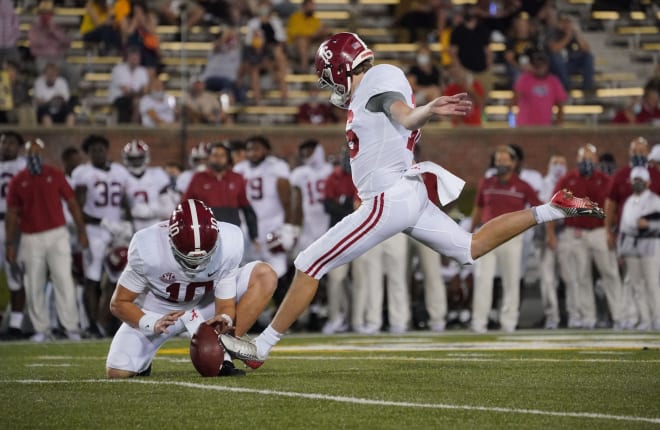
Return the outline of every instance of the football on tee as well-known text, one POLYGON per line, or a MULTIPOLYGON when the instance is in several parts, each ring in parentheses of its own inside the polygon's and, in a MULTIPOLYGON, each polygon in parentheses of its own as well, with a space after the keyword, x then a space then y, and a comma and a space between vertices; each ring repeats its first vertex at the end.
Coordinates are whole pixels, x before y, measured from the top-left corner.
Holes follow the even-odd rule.
POLYGON ((204 377, 213 377, 218 376, 223 364, 225 351, 219 340, 219 331, 212 326, 202 323, 192 337, 190 347, 190 358, 196 370, 204 377))

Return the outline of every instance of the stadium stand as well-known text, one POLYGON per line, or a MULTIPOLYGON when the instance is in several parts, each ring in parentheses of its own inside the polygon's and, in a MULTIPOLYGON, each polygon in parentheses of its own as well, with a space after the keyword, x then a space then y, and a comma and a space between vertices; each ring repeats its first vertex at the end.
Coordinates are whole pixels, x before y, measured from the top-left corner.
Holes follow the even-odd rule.
MULTIPOLYGON (((575 17, 579 22, 596 58, 596 81, 598 88, 594 97, 585 97, 581 91, 573 91, 564 116, 568 123, 585 124, 608 123, 617 108, 631 97, 641 96, 643 84, 650 75, 650 69, 660 62, 660 9, 647 0, 638 1, 639 11, 594 10, 593 0, 558 0, 557 5, 559 10, 575 17)), ((334 31, 357 31, 380 55, 376 60, 396 64, 405 69, 414 59, 416 44, 397 43, 393 29, 392 9, 397 2, 393 0, 316 0, 317 15, 334 31)), ((214 38, 222 29, 217 25, 192 27, 186 35, 185 42, 180 41, 180 28, 172 25, 157 26, 163 62, 160 78, 166 82, 166 92, 176 97, 181 96, 189 79, 202 71, 214 38)), ((112 124, 113 116, 106 97, 112 66, 122 60, 117 56, 101 56, 85 45, 79 35, 72 43, 67 62, 80 66, 83 71, 80 83, 79 104, 76 108, 77 122, 84 124, 112 124)), ((274 82, 263 77, 264 101, 260 106, 231 106, 228 110, 235 115, 237 123, 277 124, 294 122, 296 107, 306 99, 305 85, 317 80, 314 74, 290 72, 286 77, 289 93, 287 101, 283 103, 274 82)), ((500 89, 490 92, 485 111, 487 121, 497 123, 506 122, 505 106, 512 92, 500 89)), ((76 35, 84 7, 59 7, 55 9, 55 21, 76 35)), ((16 8, 21 21, 19 47, 28 48, 27 32, 36 15, 31 9, 16 8)), ((437 54, 443 49, 434 34, 430 34, 431 48, 437 54)), ((491 48, 496 54, 504 49, 504 44, 494 39, 491 48)), ((504 77, 504 65, 500 63, 493 68, 498 77, 504 77)), ((453 0, 455 7, 476 2, 468 0, 453 0)), ((579 83, 579 76, 573 76, 572 81, 579 83)))

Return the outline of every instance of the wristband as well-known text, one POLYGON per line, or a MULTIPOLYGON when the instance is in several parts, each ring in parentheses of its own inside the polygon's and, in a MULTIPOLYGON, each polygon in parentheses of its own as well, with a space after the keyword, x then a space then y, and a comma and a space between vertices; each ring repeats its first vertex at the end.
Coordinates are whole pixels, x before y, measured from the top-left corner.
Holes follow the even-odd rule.
POLYGON ((231 317, 229 315, 225 314, 220 314, 219 317, 225 320, 231 328, 233 325, 233 321, 231 317))
POLYGON ((138 323, 139 329, 146 335, 151 335, 155 334, 155 327, 157 320, 158 322, 159 317, 158 315, 148 314, 144 314, 140 319, 138 323))

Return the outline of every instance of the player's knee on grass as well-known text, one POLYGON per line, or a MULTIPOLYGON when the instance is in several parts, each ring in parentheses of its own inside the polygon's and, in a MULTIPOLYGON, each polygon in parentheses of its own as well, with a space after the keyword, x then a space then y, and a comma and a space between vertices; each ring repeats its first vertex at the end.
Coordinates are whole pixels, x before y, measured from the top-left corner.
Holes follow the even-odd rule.
POLYGON ((106 377, 110 379, 116 379, 127 378, 135 376, 138 372, 134 370, 127 370, 130 369, 139 369, 139 368, 130 355, 121 352, 119 353, 111 353, 106 368, 106 377))
POLYGON ((106 377, 109 379, 123 379, 133 377, 137 374, 136 373, 130 371, 118 369, 110 368, 106 368, 106 377))

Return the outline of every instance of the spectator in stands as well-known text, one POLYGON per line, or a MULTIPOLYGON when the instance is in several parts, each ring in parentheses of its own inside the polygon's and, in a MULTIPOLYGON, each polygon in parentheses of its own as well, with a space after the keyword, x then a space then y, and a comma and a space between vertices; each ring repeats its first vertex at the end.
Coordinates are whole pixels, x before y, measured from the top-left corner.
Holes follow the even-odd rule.
POLYGON ((30 339, 35 342, 43 342, 50 339, 50 325, 49 310, 44 287, 50 275, 53 284, 58 321, 63 325, 69 339, 75 341, 81 340, 74 284, 71 271, 72 263, 69 236, 65 223, 61 200, 65 201, 75 221, 79 242, 84 249, 89 245, 80 207, 77 203, 74 192, 61 171, 42 162, 43 142, 39 138, 33 143, 27 143, 28 167, 17 174, 9 184, 7 202, 6 237, 14 237, 20 228, 21 234, 21 242, 18 256, 13 243, 8 242, 6 259, 12 264, 19 262, 25 266, 25 283, 28 314, 36 332, 30 339))
POLYGON ((468 93, 473 103, 472 110, 464 116, 460 117, 452 117, 451 121, 453 125, 464 125, 479 126, 482 122, 482 110, 487 96, 481 82, 475 78, 473 74, 467 71, 459 64, 453 63, 449 69, 449 82, 442 95, 449 96, 461 93, 468 93))
POLYGON ((218 96, 210 92, 205 90, 204 83, 201 77, 195 78, 190 87, 188 96, 185 101, 184 111, 190 124, 213 124, 218 125, 222 123, 229 124, 233 122, 232 118, 223 111, 218 96))
POLYGON ((282 102, 288 99, 288 92, 286 80, 287 67, 287 60, 284 49, 284 45, 286 41, 286 36, 282 22, 278 16, 274 13, 268 0, 260 0, 258 4, 258 16, 249 20, 247 24, 247 32, 245 40, 244 59, 250 78, 254 101, 258 104, 262 102, 262 95, 260 77, 262 71, 275 72, 275 79, 280 88, 282 102))
MULTIPOLYGON (((600 274, 610 313, 616 327, 621 328, 624 322, 624 315, 622 303, 623 296, 616 255, 612 250, 608 249, 606 228, 603 220, 596 218, 565 218, 564 223, 565 229, 555 237, 553 223, 548 223, 546 230, 547 238, 550 248, 555 243, 559 250, 566 250, 563 254, 568 265, 562 272, 566 277, 567 289, 574 291, 576 302, 574 306, 567 306, 569 313, 569 328, 594 328, 597 320, 594 291, 594 282, 592 274, 592 267, 594 263, 600 274)), ((581 195, 585 195, 600 205, 604 206, 610 182, 610 178, 596 169, 598 158, 596 148, 589 143, 580 147, 577 154, 577 169, 570 171, 557 182, 554 192, 568 188, 581 195)))
POLYGON ((514 87, 514 94, 510 102, 511 107, 518 106, 517 126, 549 126, 553 124, 561 124, 563 120, 563 105, 567 99, 567 95, 558 78, 549 73, 549 61, 547 55, 542 52, 536 52, 531 55, 530 62, 532 69, 523 73, 517 81, 514 87), (553 122, 553 109, 556 105, 558 112, 553 122))
POLYGON ((523 12, 516 16, 513 21, 512 26, 507 36, 504 57, 509 84, 513 87, 520 76, 524 73, 532 70, 531 55, 539 50, 539 43, 535 25, 530 19, 528 14, 523 12))
POLYGON ((138 122, 138 112, 137 105, 141 96, 143 95, 149 83, 149 79, 147 71, 144 67, 140 65, 140 47, 127 47, 125 62, 113 66, 109 90, 109 98, 117 113, 117 121, 120 123, 138 122))
POLYGON ((487 95, 492 88, 493 78, 491 67, 493 63, 493 54, 489 47, 490 41, 490 31, 470 9, 466 7, 463 22, 456 27, 452 32, 450 42, 451 46, 450 50, 452 58, 452 64, 459 64, 481 82, 487 95))
POLYGON ((126 45, 134 45, 140 47, 140 64, 146 68, 150 74, 150 79, 154 78, 160 65, 160 43, 156 26, 156 17, 150 12, 145 1, 134 1, 131 5, 131 10, 127 20, 122 21, 121 31, 126 45))
POLYGON ((612 124, 636 124, 636 117, 641 111, 641 102, 639 97, 631 97, 626 103, 617 110, 612 120, 612 124))
POLYGON ((69 50, 71 39, 66 33, 64 29, 53 20, 53 5, 52 1, 41 1, 37 9, 38 15, 36 21, 31 24, 28 34, 28 38, 30 43, 30 52, 35 59, 36 66, 38 71, 42 72, 48 63, 56 64, 68 83, 70 88, 76 90, 80 77, 79 71, 75 67, 67 63, 66 56, 69 50))
POLYGON ((582 80, 582 89, 586 96, 594 96, 594 76, 595 72, 594 57, 586 40, 582 34, 578 25, 572 21, 571 17, 565 14, 561 14, 555 20, 556 11, 552 7, 548 16, 548 27, 546 35, 546 47, 549 52, 551 72, 559 78, 567 92, 572 89, 571 80, 571 75, 580 73, 582 80))
POLYGON ((4 68, 0 67, 0 80, 2 80, 2 75, 6 73, 6 81, 9 87, 3 87, 0 91, 0 123, 17 123, 20 125, 33 125, 35 122, 35 112, 31 102, 30 87, 24 73, 19 73, 20 68, 20 64, 11 60, 6 60, 4 68))
POLYGON ((82 18, 80 27, 80 31, 83 41, 90 43, 97 43, 101 44, 99 52, 106 54, 111 50, 118 50, 121 46, 121 36, 119 32, 113 25, 114 19, 107 1, 105 0, 88 0, 85 6, 85 12, 82 18))
POLYGON ((299 106, 296 118, 297 123, 302 124, 323 125, 339 122, 335 111, 335 107, 330 104, 326 99, 320 96, 320 90, 317 85, 312 85, 307 88, 309 95, 306 101, 299 106))
POLYGON ((168 25, 181 25, 182 21, 181 19, 182 13, 185 9, 186 19, 186 25, 188 29, 201 23, 204 17, 205 11, 203 7, 198 2, 190 0, 185 1, 167 0, 157 0, 152 2, 153 9, 161 20, 162 23, 168 25))
POLYGON ((73 126, 75 119, 71 104, 69 87, 66 80, 59 75, 58 67, 53 63, 48 63, 45 67, 44 73, 35 80, 34 89, 34 97, 37 109, 37 119, 39 123, 46 126, 50 126, 55 123, 73 126))
POLYGON ((286 29, 288 40, 288 45, 296 47, 299 62, 297 69, 297 73, 306 73, 309 71, 311 55, 310 50, 311 43, 320 42, 323 37, 329 36, 329 30, 315 14, 315 6, 313 0, 303 0, 299 10, 293 13, 288 20, 286 29))
POLYGON ((436 66, 433 57, 432 52, 428 45, 424 44, 420 44, 417 50, 416 57, 416 62, 408 70, 406 75, 415 94, 415 101, 420 104, 426 103, 440 96, 442 92, 442 77, 440 69, 436 66))
MULTIPOLYGON (((655 172, 660 172, 660 143, 654 145, 648 156, 647 166, 650 172, 657 171, 655 172)), ((656 191, 656 194, 660 195, 660 191, 656 191)))
POLYGON ((20 36, 19 21, 15 11, 13 1, 11 0, 0 0, 0 68, 8 60, 16 62, 20 62, 21 58, 17 47, 17 43, 20 36))
POLYGON ((246 100, 246 96, 239 79, 239 71, 241 67, 242 55, 242 49, 239 30, 235 27, 222 27, 219 34, 213 45, 213 50, 209 53, 204 71, 202 75, 207 90, 215 92, 228 92, 232 97, 231 103, 236 102, 243 104, 246 100))
POLYGON ((175 103, 174 98, 167 95, 164 90, 164 84, 160 79, 156 78, 151 81, 148 88, 148 92, 140 98, 139 107, 141 122, 143 126, 152 128, 175 123, 176 119, 175 103))
POLYGON ((419 41, 426 41, 428 34, 438 27, 438 16, 437 12, 443 4, 438 0, 423 1, 417 0, 403 0, 398 2, 394 16, 394 20, 395 26, 407 33, 406 38, 400 37, 401 41, 411 43, 415 43, 419 41))
MULTIPOLYGON (((523 243, 523 235, 518 235, 476 260, 474 266, 474 285, 472 330, 479 333, 487 332, 488 315, 491 308, 494 276, 498 266, 500 270, 503 290, 502 305, 500 312, 500 327, 507 332, 514 332, 518 324, 521 270, 523 243)), ((494 176, 482 179, 478 187, 472 217, 472 231, 477 231, 482 225, 500 215, 540 204, 537 194, 528 183, 522 180, 515 171, 517 159, 515 150, 506 144, 496 148, 494 159, 496 172, 494 176)))
POLYGON ((637 313, 637 330, 660 330, 660 266, 657 261, 660 254, 660 222, 657 218, 660 214, 660 196, 649 190, 650 176, 649 171, 643 167, 634 167, 630 173, 630 181, 634 192, 626 201, 623 206, 618 243, 618 254, 624 257, 629 281, 633 291, 632 295, 636 303, 637 313))
POLYGON ((660 126, 660 94, 657 88, 647 84, 644 89, 644 92, 641 101, 640 111, 636 116, 636 122, 639 124, 650 124, 660 126))

